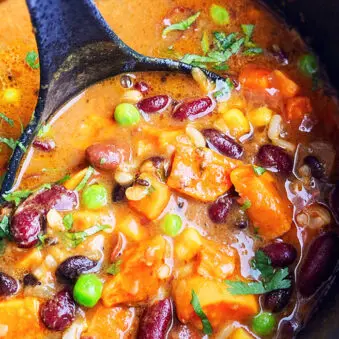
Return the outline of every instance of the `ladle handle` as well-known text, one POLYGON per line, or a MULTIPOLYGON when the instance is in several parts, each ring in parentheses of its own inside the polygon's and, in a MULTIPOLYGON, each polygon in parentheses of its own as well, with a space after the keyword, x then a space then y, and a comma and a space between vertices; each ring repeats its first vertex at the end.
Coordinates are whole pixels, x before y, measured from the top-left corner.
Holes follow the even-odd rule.
POLYGON ((94 42, 108 41, 112 42, 120 40, 108 26, 98 10, 92 0, 26 0, 30 13, 33 26, 35 30, 39 52, 41 73, 41 85, 44 86, 48 85, 52 79, 54 74, 59 68, 66 58, 76 50, 94 42))

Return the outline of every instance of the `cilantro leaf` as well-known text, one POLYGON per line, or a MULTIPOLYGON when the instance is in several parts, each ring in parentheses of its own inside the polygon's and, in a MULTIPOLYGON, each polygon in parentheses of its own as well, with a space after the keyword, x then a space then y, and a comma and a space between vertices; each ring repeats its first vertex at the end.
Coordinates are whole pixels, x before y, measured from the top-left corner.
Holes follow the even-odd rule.
POLYGON ((245 211, 251 207, 251 201, 248 199, 246 199, 243 204, 240 208, 242 211, 245 211))
POLYGON ((199 317, 201 320, 203 327, 203 333, 208 335, 212 334, 213 330, 211 325, 208 319, 201 306, 197 295, 193 289, 192 292, 192 297, 190 303, 192 306, 195 312, 199 317))
POLYGON ((256 166, 253 165, 253 169, 256 175, 259 176, 263 175, 266 171, 266 169, 262 167, 256 166))
POLYGON ((267 291, 267 292, 272 291, 278 289, 286 289, 290 287, 291 286, 291 282, 289 279, 285 279, 289 276, 288 268, 283 268, 285 269, 278 269, 273 275, 269 281, 265 283, 265 287, 267 291))
POLYGON ((245 36, 245 46, 247 47, 253 47, 251 41, 255 26, 252 24, 245 24, 241 25, 242 30, 245 36), (250 43, 250 46, 249 45, 250 43))
POLYGON ((263 53, 263 49, 259 47, 252 47, 250 48, 249 48, 243 52, 243 55, 250 56, 252 56, 263 53))
POLYGON ((64 183, 65 182, 70 179, 70 175, 68 174, 66 174, 66 175, 54 183, 57 185, 60 185, 64 183))
POLYGON ((261 250, 259 250, 255 252, 255 256, 251 261, 251 267, 260 271, 261 275, 261 278, 266 281, 270 279, 273 275, 274 271, 272 266, 271 265, 271 261, 269 257, 261 250))
POLYGON ((110 227, 111 226, 105 225, 96 225, 83 231, 75 232, 67 232, 62 234, 66 237, 64 238, 69 241, 72 247, 76 247, 84 241, 86 240, 86 238, 95 234, 110 227))
POLYGON ((82 180, 81 181, 75 188, 76 191, 81 191, 86 185, 89 179, 92 175, 94 172, 94 168, 90 166, 89 166, 82 180))
POLYGON ((10 234, 9 227, 9 217, 5 215, 2 219, 0 223, 0 238, 8 238, 10 234))
POLYGON ((10 118, 5 115, 5 114, 0 112, 0 119, 4 120, 6 122, 11 126, 13 127, 14 125, 14 121, 10 118))
POLYGON ((229 78, 224 79, 226 80, 217 80, 216 83, 216 90, 213 94, 213 95, 217 100, 218 101, 224 101, 228 100, 231 94, 231 92, 234 88, 234 86, 232 80, 229 78))
POLYGON ((239 295, 260 294, 264 294, 266 291, 264 286, 262 282, 261 281, 253 282, 247 282, 235 281, 225 280, 225 284, 229 286, 228 291, 233 295, 239 295))
POLYGON ((17 191, 3 194, 2 197, 8 202, 14 202, 17 207, 20 204, 21 200, 27 198, 33 192, 30 190, 20 190, 22 191, 17 191))
POLYGON ((29 51, 26 55, 25 60, 28 65, 29 66, 33 69, 37 69, 41 66, 40 65, 38 61, 38 57, 39 59, 38 53, 35 51, 29 51))
POLYGON ((166 37, 167 33, 178 30, 181 31, 187 30, 197 19, 200 15, 200 12, 198 12, 193 15, 182 21, 171 25, 166 27, 163 31, 162 34, 163 37, 166 37))
POLYGON ((10 138, 0 137, 0 143, 3 143, 7 145, 7 146, 13 150, 14 150, 17 144, 17 141, 12 138, 10 138))
POLYGON ((73 214, 69 213, 70 214, 66 214, 63 218, 63 225, 65 226, 66 230, 70 230, 72 228, 74 221, 73 214))
POLYGON ((109 274, 113 275, 117 275, 120 271, 120 267, 122 263, 122 260, 120 259, 115 262, 114 262, 107 268, 106 272, 109 274))

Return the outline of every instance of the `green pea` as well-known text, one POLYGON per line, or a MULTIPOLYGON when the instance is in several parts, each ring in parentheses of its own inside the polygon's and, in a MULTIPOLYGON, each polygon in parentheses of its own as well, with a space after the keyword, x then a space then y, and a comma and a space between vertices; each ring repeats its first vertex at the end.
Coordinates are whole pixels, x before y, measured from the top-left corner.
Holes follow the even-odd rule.
POLYGON ((252 325, 252 327, 255 333, 259 335, 269 335, 273 330, 275 326, 276 322, 275 318, 271 313, 267 312, 262 312, 264 313, 259 314, 253 318, 252 325))
POLYGON ((179 232, 182 226, 182 222, 181 217, 175 214, 167 214, 162 220, 160 225, 162 230, 165 234, 173 237, 176 236, 179 232))
POLYGON ((88 187, 83 191, 82 196, 82 202, 85 207, 91 209, 98 209, 106 205, 107 203, 107 191, 105 187, 101 185, 97 184, 88 187))
POLYGON ((228 25, 230 20, 228 11, 223 7, 215 4, 213 4, 210 8, 210 14, 214 22, 219 25, 228 25))
POLYGON ((318 71, 318 65, 317 60, 314 55, 307 54, 302 56, 301 56, 299 60, 299 68, 304 75, 311 77, 318 71))
POLYGON ((140 114, 138 110, 134 105, 127 103, 122 103, 118 105, 117 105, 115 109, 114 116, 115 119, 118 124, 122 126, 130 126, 136 124, 140 121, 140 114))
POLYGON ((97 276, 93 274, 86 274, 80 276, 77 281, 75 285, 74 284, 73 295, 74 299, 77 303, 86 307, 94 307, 97 303, 101 297, 102 292, 103 288, 103 284, 97 276))

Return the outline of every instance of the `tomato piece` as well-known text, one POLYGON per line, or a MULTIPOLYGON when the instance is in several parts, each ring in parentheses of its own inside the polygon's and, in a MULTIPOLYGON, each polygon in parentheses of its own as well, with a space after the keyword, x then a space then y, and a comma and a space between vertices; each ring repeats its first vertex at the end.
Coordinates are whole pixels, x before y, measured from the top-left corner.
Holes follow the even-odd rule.
POLYGON ((296 120, 300 120, 305 116, 303 115, 310 114, 312 111, 312 107, 310 99, 307 97, 302 96, 298 96, 298 97, 291 98, 287 100, 286 105, 286 119, 287 121, 296 120))
POLYGON ((244 67, 239 76, 239 81, 242 87, 246 89, 255 90, 264 90, 268 88, 270 88, 270 80, 271 70, 261 67, 254 65, 246 65, 248 66, 244 67))

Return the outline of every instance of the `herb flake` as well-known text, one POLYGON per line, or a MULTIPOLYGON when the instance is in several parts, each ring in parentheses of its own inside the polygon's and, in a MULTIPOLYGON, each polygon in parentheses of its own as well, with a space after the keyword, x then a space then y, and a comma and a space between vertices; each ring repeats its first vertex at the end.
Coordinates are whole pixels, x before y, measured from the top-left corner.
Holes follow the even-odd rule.
POLYGON ((256 166, 253 165, 253 169, 256 175, 259 176, 263 175, 266 171, 266 169, 262 167, 256 166))
POLYGON ((81 191, 86 185, 88 181, 94 172, 94 168, 90 166, 89 166, 82 180, 81 181, 75 188, 76 191, 81 191))
POLYGON ((188 29, 197 19, 200 15, 200 12, 195 13, 195 14, 180 22, 172 24, 173 25, 168 26, 164 29, 162 33, 162 37, 166 37, 167 33, 171 32, 172 31, 184 31, 188 29))
POLYGON ((109 274, 114 275, 118 275, 116 274, 120 273, 120 267, 122 263, 122 260, 120 259, 114 262, 107 268, 106 272, 109 274))
POLYGON ((242 211, 245 211, 251 207, 251 201, 248 199, 246 199, 243 204, 240 208, 242 211))
POLYGON ((39 58, 38 53, 35 51, 29 51, 26 55, 25 60, 28 66, 32 68, 33 69, 39 69, 40 65, 38 60, 39 58))
POLYGON ((69 213, 70 214, 66 214, 63 218, 63 225, 64 225, 66 230, 68 231, 71 230, 72 227, 74 222, 73 214, 69 213))
POLYGON ((110 228, 110 226, 106 225, 96 225, 83 231, 75 232, 68 232, 64 233, 65 238, 69 241, 72 247, 76 247, 84 241, 85 241, 87 237, 91 236, 108 228, 110 228))
POLYGON ((8 117, 3 113, 0 112, 0 119, 4 120, 6 122, 12 127, 14 126, 14 120, 8 117))
POLYGON ((213 331, 211 324, 209 321, 200 304, 200 302, 197 295, 193 289, 192 291, 192 297, 190 303, 192 306, 195 312, 199 317, 201 320, 203 327, 203 333, 209 335, 211 335, 213 331))
POLYGON ((2 219, 0 223, 0 238, 8 238, 10 234, 9 227, 9 217, 5 215, 2 219))

